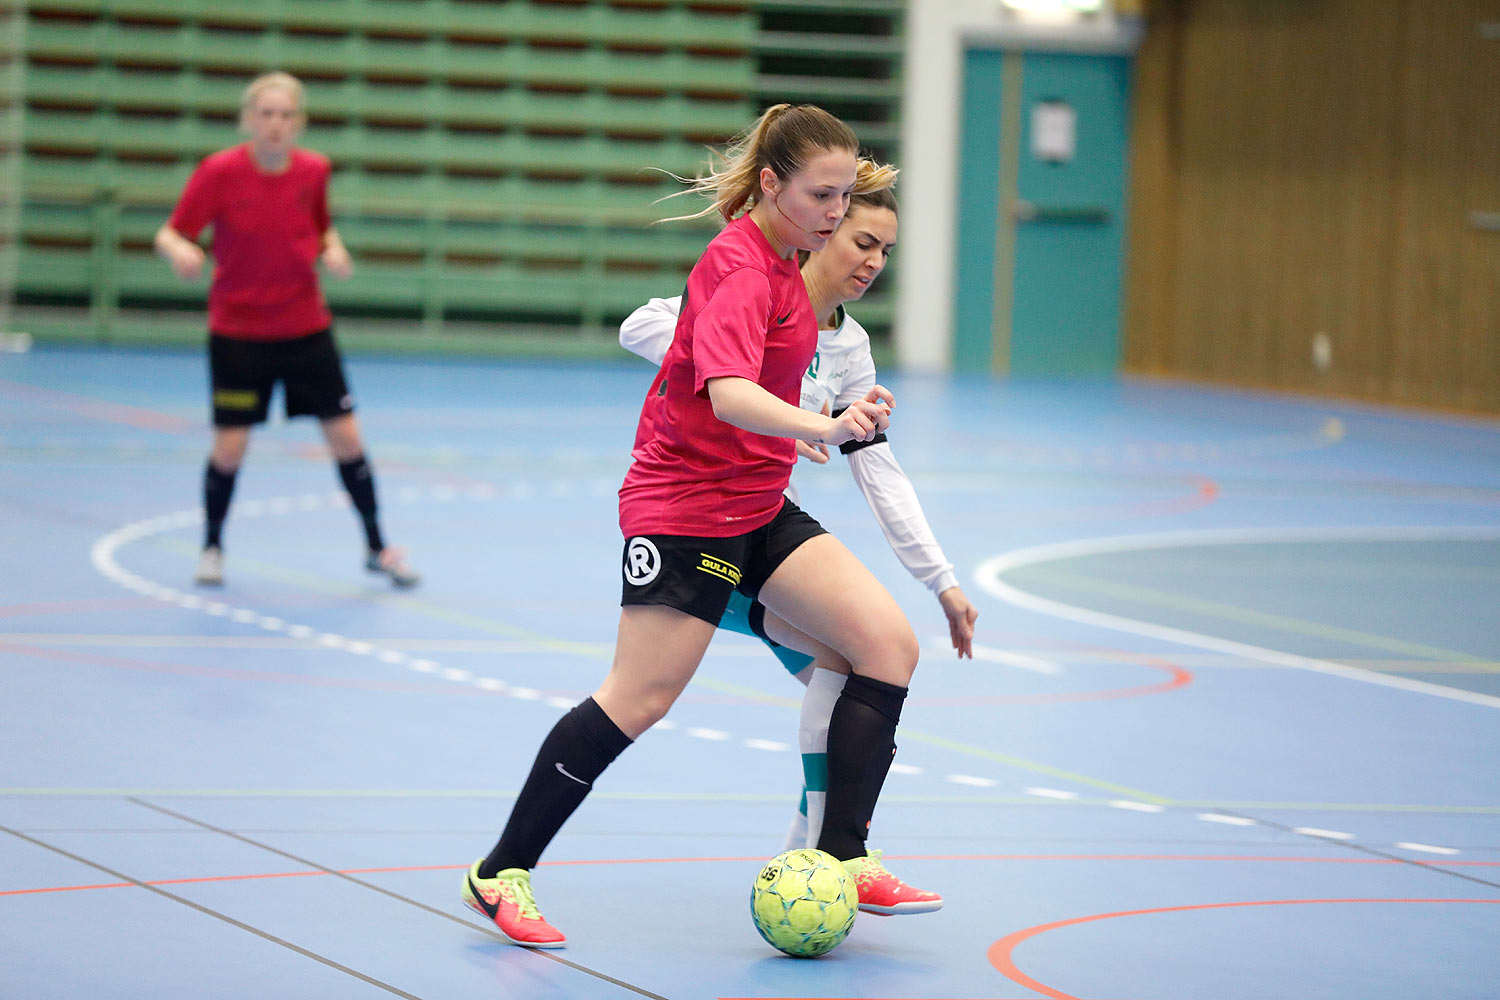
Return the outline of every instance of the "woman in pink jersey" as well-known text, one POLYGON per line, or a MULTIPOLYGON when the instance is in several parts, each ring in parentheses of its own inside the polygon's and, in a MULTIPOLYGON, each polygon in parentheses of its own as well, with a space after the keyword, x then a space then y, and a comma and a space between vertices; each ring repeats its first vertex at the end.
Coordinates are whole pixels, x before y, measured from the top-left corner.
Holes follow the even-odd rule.
POLYGON ((222 533, 238 471, 248 448, 251 427, 265 421, 274 384, 283 383, 287 416, 316 416, 367 537, 366 568, 400 587, 414 586, 419 579, 398 550, 386 546, 379 527, 373 474, 365 453, 316 268, 319 261, 334 277, 349 277, 353 263, 331 222, 327 205, 328 159, 295 145, 305 122, 302 84, 287 73, 268 73, 253 80, 243 96, 241 124, 250 141, 210 155, 192 173, 170 219, 156 234, 155 247, 181 279, 198 279, 206 256, 195 240, 204 228, 212 226, 214 266, 209 296, 209 342, 214 430, 212 452, 204 474, 205 541, 194 580, 205 586, 223 583, 222 533))
POLYGON ((624 535, 622 608, 613 667, 597 691, 565 715, 545 738, 499 842, 466 873, 462 898, 517 945, 560 948, 565 937, 541 916, 530 888, 530 869, 612 759, 664 716, 695 672, 734 590, 758 599, 796 630, 808 652, 844 659, 854 668, 829 721, 827 807, 818 847, 844 862, 865 898, 937 908, 942 898, 901 883, 864 847, 869 823, 895 748, 894 733, 918 652, 917 640, 895 600, 852 554, 784 495, 800 440, 831 446, 871 439, 887 427, 893 398, 878 384, 836 418, 799 407, 802 375, 816 350, 818 324, 797 265, 796 252, 825 247, 847 210, 856 175, 857 139, 844 123, 817 107, 777 105, 730 148, 721 169, 695 183, 727 223, 690 273, 674 340, 644 402, 630 468, 620 491, 620 524, 624 535))
MULTIPOLYGON (((897 240, 899 207, 890 184, 896 168, 861 158, 849 210, 826 248, 802 256, 801 275, 820 323, 818 351, 803 377, 800 406, 816 412, 837 413, 878 381, 868 333, 844 307, 857 303, 883 271, 897 240)), ((935 595, 947 620, 951 643, 959 658, 972 657, 974 625, 979 613, 962 590, 954 570, 930 526, 916 492, 883 433, 868 441, 850 441, 839 447, 856 484, 902 565, 935 595)), ((849 669, 848 663, 823 661, 780 643, 782 623, 761 604, 736 591, 718 627, 762 639, 788 671, 805 686, 799 723, 803 786, 784 849, 816 846, 821 829, 825 783, 823 779, 828 720, 849 669)), ((654 298, 634 311, 620 326, 620 345, 659 366, 671 344, 681 310, 681 298, 654 298)), ((885 915, 923 913, 930 908, 922 902, 903 900, 891 905, 874 899, 861 901, 861 910, 885 915)), ((802 458, 819 465, 829 462, 828 449, 798 444, 802 458)), ((788 496, 799 503, 796 471, 788 496)))

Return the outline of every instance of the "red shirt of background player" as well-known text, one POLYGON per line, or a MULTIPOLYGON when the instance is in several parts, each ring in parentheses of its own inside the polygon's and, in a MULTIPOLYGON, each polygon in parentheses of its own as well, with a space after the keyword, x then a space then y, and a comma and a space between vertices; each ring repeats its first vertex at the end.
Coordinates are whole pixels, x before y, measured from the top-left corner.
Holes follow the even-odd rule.
POLYGON ((209 296, 209 330, 218 335, 247 340, 291 339, 330 327, 332 318, 323 296, 316 271, 324 233, 331 227, 326 194, 331 168, 327 157, 307 150, 292 149, 286 169, 270 174, 257 166, 246 143, 206 156, 191 176, 167 225, 192 240, 207 226, 213 226, 212 250, 214 266, 209 296))

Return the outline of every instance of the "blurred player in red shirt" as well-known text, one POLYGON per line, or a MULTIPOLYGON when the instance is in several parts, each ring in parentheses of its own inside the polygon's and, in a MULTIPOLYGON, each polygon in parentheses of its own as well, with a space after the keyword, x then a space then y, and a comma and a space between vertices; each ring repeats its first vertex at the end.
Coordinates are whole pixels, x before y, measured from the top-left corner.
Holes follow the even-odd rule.
POLYGON ((191 175, 170 218, 155 235, 155 247, 181 279, 199 278, 206 255, 195 240, 206 227, 212 227, 213 270, 209 296, 209 340, 214 436, 204 479, 205 539, 195 578, 200 585, 223 583, 222 531, 239 469, 248 447, 251 427, 266 420, 274 384, 282 383, 286 416, 316 416, 337 463, 338 473, 363 524, 367 544, 366 569, 387 577, 398 587, 414 587, 420 580, 399 549, 386 546, 379 528, 375 487, 316 269, 319 263, 337 279, 352 275, 353 262, 331 222, 326 198, 331 165, 325 156, 295 146, 306 122, 302 83, 286 73, 267 73, 253 80, 242 97, 241 126, 249 141, 207 156, 191 175))

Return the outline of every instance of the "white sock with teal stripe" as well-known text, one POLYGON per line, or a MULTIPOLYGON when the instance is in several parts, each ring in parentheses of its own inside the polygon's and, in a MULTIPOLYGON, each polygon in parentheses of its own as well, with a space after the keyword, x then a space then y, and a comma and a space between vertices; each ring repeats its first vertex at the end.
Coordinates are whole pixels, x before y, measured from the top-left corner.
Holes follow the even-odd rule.
POLYGON ((799 744, 803 762, 804 792, 800 819, 805 818, 805 839, 799 846, 816 847, 821 833, 827 787, 827 745, 830 716, 846 681, 846 674, 822 668, 815 668, 809 681, 802 705, 799 732, 799 744))
POLYGON ((799 808, 789 826, 785 842, 782 848, 783 852, 806 847, 808 838, 807 796, 805 789, 800 802, 799 808))

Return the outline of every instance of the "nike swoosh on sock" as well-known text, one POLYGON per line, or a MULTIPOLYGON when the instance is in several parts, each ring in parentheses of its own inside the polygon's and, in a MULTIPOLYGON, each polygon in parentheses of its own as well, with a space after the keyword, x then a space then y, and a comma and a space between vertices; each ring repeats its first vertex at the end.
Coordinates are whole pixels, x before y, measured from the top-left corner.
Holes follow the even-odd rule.
POLYGON ((588 787, 592 784, 579 778, 568 771, 561 762, 555 762, 555 767, 558 772, 569 779, 588 787))

